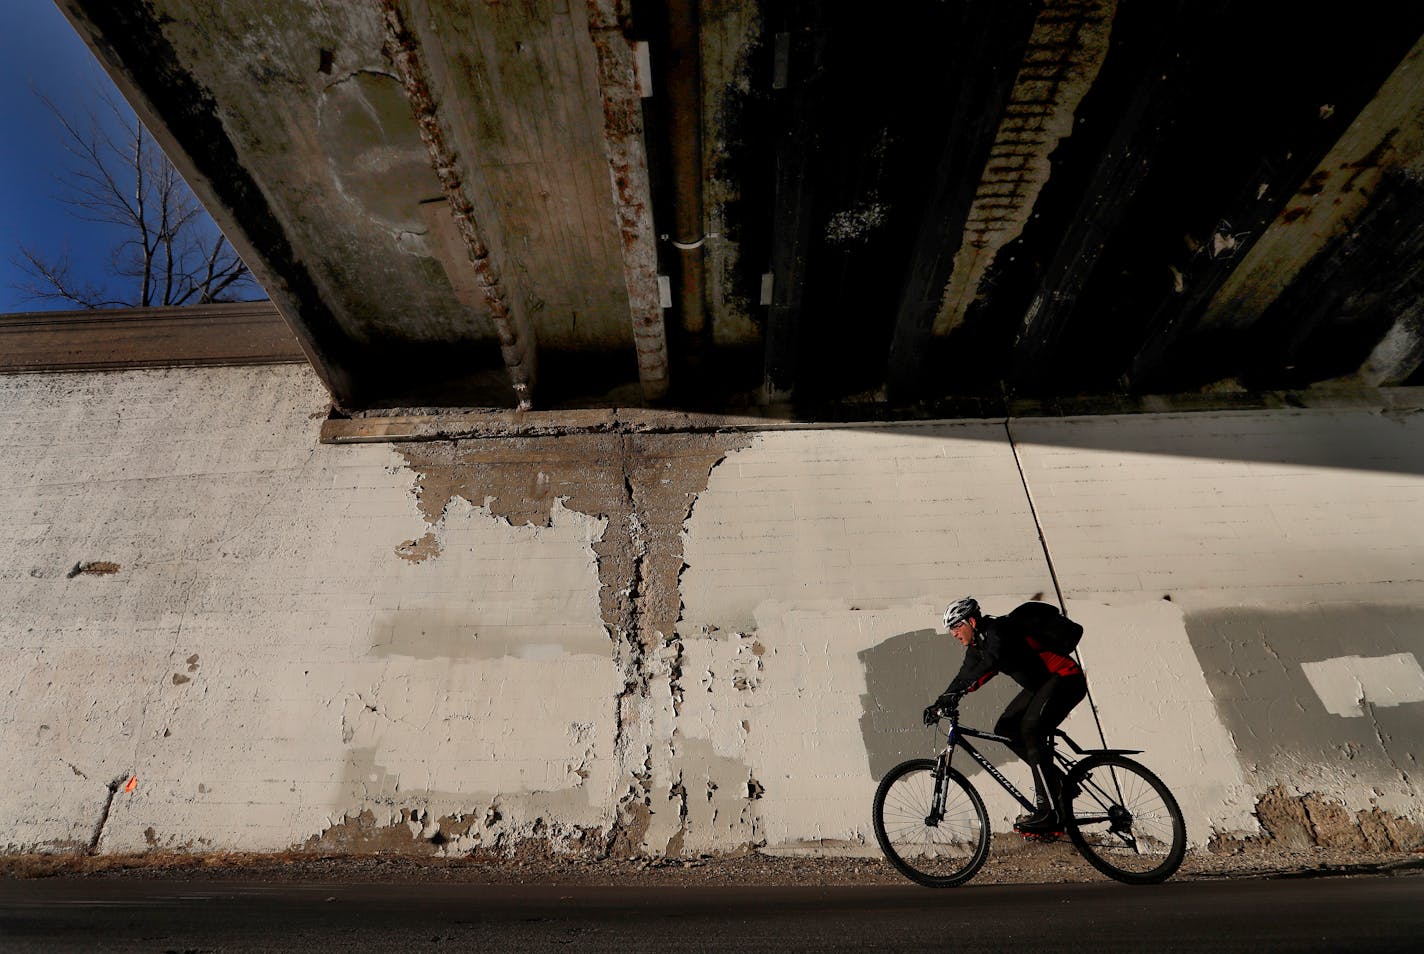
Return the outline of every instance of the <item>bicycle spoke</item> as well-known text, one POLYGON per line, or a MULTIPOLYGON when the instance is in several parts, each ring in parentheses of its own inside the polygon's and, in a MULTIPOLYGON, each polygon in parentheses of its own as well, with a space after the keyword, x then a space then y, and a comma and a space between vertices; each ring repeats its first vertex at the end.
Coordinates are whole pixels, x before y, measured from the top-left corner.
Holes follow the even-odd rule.
POLYGON ((1119 880, 1139 883, 1160 881, 1177 869, 1185 848, 1185 833, 1181 824, 1180 813, 1166 788, 1148 770, 1126 758, 1098 755, 1074 781, 1078 789, 1071 800, 1069 832, 1075 844, 1092 864, 1119 880))
POLYGON ((933 761, 924 760, 897 767, 881 785, 876 798, 876 833, 886 856, 904 873, 916 880, 934 886, 946 886, 971 877, 982 863, 988 847, 987 825, 980 805, 966 792, 962 778, 953 774, 942 782, 945 801, 934 824, 926 823, 934 811, 936 781, 933 761))

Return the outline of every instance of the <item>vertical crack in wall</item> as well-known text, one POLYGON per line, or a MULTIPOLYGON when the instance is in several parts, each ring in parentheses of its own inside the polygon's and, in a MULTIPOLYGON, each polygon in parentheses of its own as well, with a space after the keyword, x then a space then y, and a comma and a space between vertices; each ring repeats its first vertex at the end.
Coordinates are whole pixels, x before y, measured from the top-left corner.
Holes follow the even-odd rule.
POLYGON ((1417 798, 1419 793, 1410 776, 1400 764, 1391 751, 1388 743, 1389 739, 1377 719, 1374 705, 1367 700, 1362 699, 1362 708, 1369 718, 1373 732, 1383 755, 1388 764, 1397 772, 1401 780, 1410 792, 1411 797, 1417 798))
POLYGON ((550 527, 555 499, 567 509, 606 521, 603 532, 592 544, 600 586, 600 611, 623 687, 613 705, 616 818, 605 835, 603 851, 618 856, 641 854, 650 819, 655 710, 651 687, 658 678, 673 679, 680 653, 675 632, 682 611, 683 533, 698 495, 707 487, 712 471, 731 452, 751 445, 751 435, 731 433, 633 434, 629 432, 409 444, 396 448, 416 475, 417 507, 434 532, 452 499, 459 496, 514 526, 550 527))
POLYGON ((87 855, 96 855, 111 812, 113 801, 121 786, 129 779, 130 775, 126 773, 113 779, 107 786, 107 795, 98 821, 87 849, 87 855))

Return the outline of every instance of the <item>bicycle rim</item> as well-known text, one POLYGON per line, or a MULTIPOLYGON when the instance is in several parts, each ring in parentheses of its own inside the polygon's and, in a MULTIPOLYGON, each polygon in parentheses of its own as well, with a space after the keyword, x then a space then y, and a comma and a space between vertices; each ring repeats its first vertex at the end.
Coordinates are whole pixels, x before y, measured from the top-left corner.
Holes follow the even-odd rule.
POLYGON ((1174 873, 1181 864, 1186 848, 1185 828, 1177 802, 1161 780, 1140 764, 1119 756, 1097 756, 1084 761, 1070 775, 1064 787, 1070 795, 1067 831, 1076 848, 1098 870, 1117 880, 1132 884, 1158 884, 1174 873))
POLYGON ((933 825, 926 823, 933 807, 936 761, 927 759, 905 762, 891 770, 882 780, 874 797, 873 816, 875 832, 883 852, 894 867, 911 880, 930 887, 950 887, 968 881, 986 861, 990 842, 990 828, 982 800, 960 773, 949 769, 944 817, 933 825))

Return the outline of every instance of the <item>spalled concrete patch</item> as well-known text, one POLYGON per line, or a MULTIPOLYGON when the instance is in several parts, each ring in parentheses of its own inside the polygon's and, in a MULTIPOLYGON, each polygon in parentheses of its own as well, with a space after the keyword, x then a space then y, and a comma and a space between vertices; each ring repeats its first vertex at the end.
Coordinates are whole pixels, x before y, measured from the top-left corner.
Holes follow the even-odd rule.
MULTIPOLYGON (((654 804, 653 749, 672 732, 677 713, 672 696, 681 693, 680 645, 674 632, 683 608, 678 584, 683 568, 683 529, 699 493, 705 490, 710 472, 730 452, 749 445, 750 435, 712 434, 595 434, 407 445, 399 450, 416 476, 417 506, 432 530, 422 540, 404 543, 397 553, 412 562, 440 559, 440 530, 451 505, 459 498, 514 527, 550 528, 559 510, 568 510, 601 520, 604 530, 591 544, 597 563, 600 613, 625 687, 617 700, 615 746, 617 821, 601 838, 603 849, 619 855, 683 849, 674 834, 651 834, 656 816, 670 817, 670 805, 654 804)), ((692 759, 680 772, 722 774, 711 761, 692 759)), ((477 652, 474 640, 458 639, 440 654, 477 652)), ((526 643, 497 646, 502 652, 526 654, 531 647, 526 643)), ((743 802, 751 770, 739 765, 743 802)), ((721 805, 713 811, 721 819, 733 813, 721 805)))
POLYGON ((102 576, 115 575, 120 569, 120 565, 110 561, 77 562, 65 575, 71 579, 82 574, 87 575, 102 576))
POLYGON ((1377 809, 1350 811, 1340 800, 1317 794, 1292 795, 1282 784, 1273 787, 1258 800, 1256 812, 1263 832, 1260 836, 1217 836, 1209 843, 1210 850, 1219 854, 1239 850, 1241 846, 1277 846, 1292 850, 1315 848, 1343 849, 1353 852, 1385 852, 1416 851, 1424 847, 1424 828, 1418 822, 1377 809))
MULTIPOLYGON (((682 526, 714 466, 732 451, 749 445, 751 436, 732 434, 630 435, 582 434, 559 437, 402 445, 398 449, 417 476, 418 507, 429 524, 437 526, 449 502, 459 496, 514 526, 548 527, 556 498, 569 510, 609 521, 607 528, 594 547, 598 559, 603 617, 610 633, 671 633, 682 608, 676 582, 682 567, 682 526)), ((423 540, 401 545, 428 558, 437 551, 423 540)))

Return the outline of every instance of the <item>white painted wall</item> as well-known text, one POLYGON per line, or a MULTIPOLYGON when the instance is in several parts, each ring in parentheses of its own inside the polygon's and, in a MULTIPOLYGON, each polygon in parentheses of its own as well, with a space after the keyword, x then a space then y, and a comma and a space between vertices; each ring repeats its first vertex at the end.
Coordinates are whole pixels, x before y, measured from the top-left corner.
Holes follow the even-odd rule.
POLYGON ((1278 783, 1298 792, 1327 792, 1356 810, 1375 807, 1418 817, 1421 792, 1409 770, 1424 740, 1424 707, 1406 704, 1389 714, 1401 731, 1347 727, 1309 685, 1311 665, 1358 657, 1361 645, 1383 644, 1424 656, 1424 613, 1398 632, 1380 631, 1424 607, 1424 418, 1371 411, 1301 410, 1015 421, 1013 428, 1023 466, 1071 611, 1093 634, 1082 650, 1112 742, 1147 743, 1164 775, 1196 809, 1195 831, 1251 829, 1255 795, 1278 783), (1240 655, 1199 628, 1196 654, 1187 632, 1190 619, 1224 615, 1242 619, 1252 646, 1240 655), (1213 721, 1211 711, 1264 684, 1290 686, 1270 699, 1240 700, 1248 717, 1213 721), (1268 682, 1250 670, 1262 664, 1282 671, 1268 682), (1236 754, 1264 749, 1279 752, 1270 760, 1236 754))
POLYGON ((281 850, 368 808, 382 825, 412 806, 432 813, 483 812, 498 795, 507 824, 517 825, 553 802, 565 826, 610 823, 615 695, 621 683, 599 617, 596 570, 590 547, 600 521, 558 508, 550 528, 511 527, 457 500, 444 517, 442 558, 417 565, 399 557, 394 548, 428 529, 413 505, 412 476, 390 446, 330 447, 316 443, 327 401, 316 379, 302 368, 0 377, 0 524, 7 529, 0 592, 0 767, 12 782, 0 789, 0 845, 13 849, 89 841, 112 779, 136 773, 136 791, 117 798, 101 844, 104 851, 138 850, 149 844, 281 850), (120 564, 114 575, 65 577, 76 563, 103 560, 120 564))
MULTIPOLYGON (((0 377, 0 772, 0 847, 10 851, 89 843, 112 780, 137 774, 137 790, 116 797, 100 848, 117 852, 155 845, 274 850, 296 845, 365 810, 382 826, 400 823, 403 810, 500 819, 474 830, 485 843, 545 831, 566 848, 579 827, 609 829, 631 776, 644 773, 653 812, 644 849, 696 852, 763 842, 772 851, 872 852, 869 809, 876 745, 928 751, 933 739, 911 718, 951 676, 958 650, 930 636, 945 602, 972 592, 994 613, 1053 587, 1022 481, 1026 478, 1072 613, 1089 627, 1082 652, 1111 743, 1139 748, 1179 795, 1196 842, 1214 831, 1251 830, 1251 805, 1278 770, 1245 761, 1210 644, 1209 614, 1363 607, 1424 609, 1424 464, 1419 420, 1359 412, 1275 412, 1014 422, 1024 479, 1004 425, 983 422, 760 432, 717 466, 684 527, 683 617, 668 652, 648 663, 647 756, 616 745, 621 672, 601 617, 595 551, 605 520, 555 505, 551 527, 515 527, 456 497, 438 524, 440 556, 414 564, 398 548, 432 529, 417 510, 413 474, 390 445, 322 446, 316 440, 326 396, 307 370, 289 367, 0 377), (67 576, 74 565, 116 562, 116 574, 67 576), (889 724, 909 712, 902 739, 889 724)), ((1299 772, 1301 787, 1419 815, 1406 788, 1323 758, 1299 772)), ((1302 724, 1370 723, 1331 713, 1294 661, 1302 724)), ((1419 703, 1405 694, 1372 717, 1418 719, 1419 703)), ((989 723, 1004 691, 990 686, 968 712, 989 723)), ((1353 651, 1343 636, 1320 659, 1386 656, 1407 651, 1353 651)), ((1067 726, 1081 742, 1096 736, 1084 705, 1067 726)), ((1385 757, 1415 757, 1406 732, 1385 757)), ((1016 810, 991 797, 997 828, 1016 810)))

